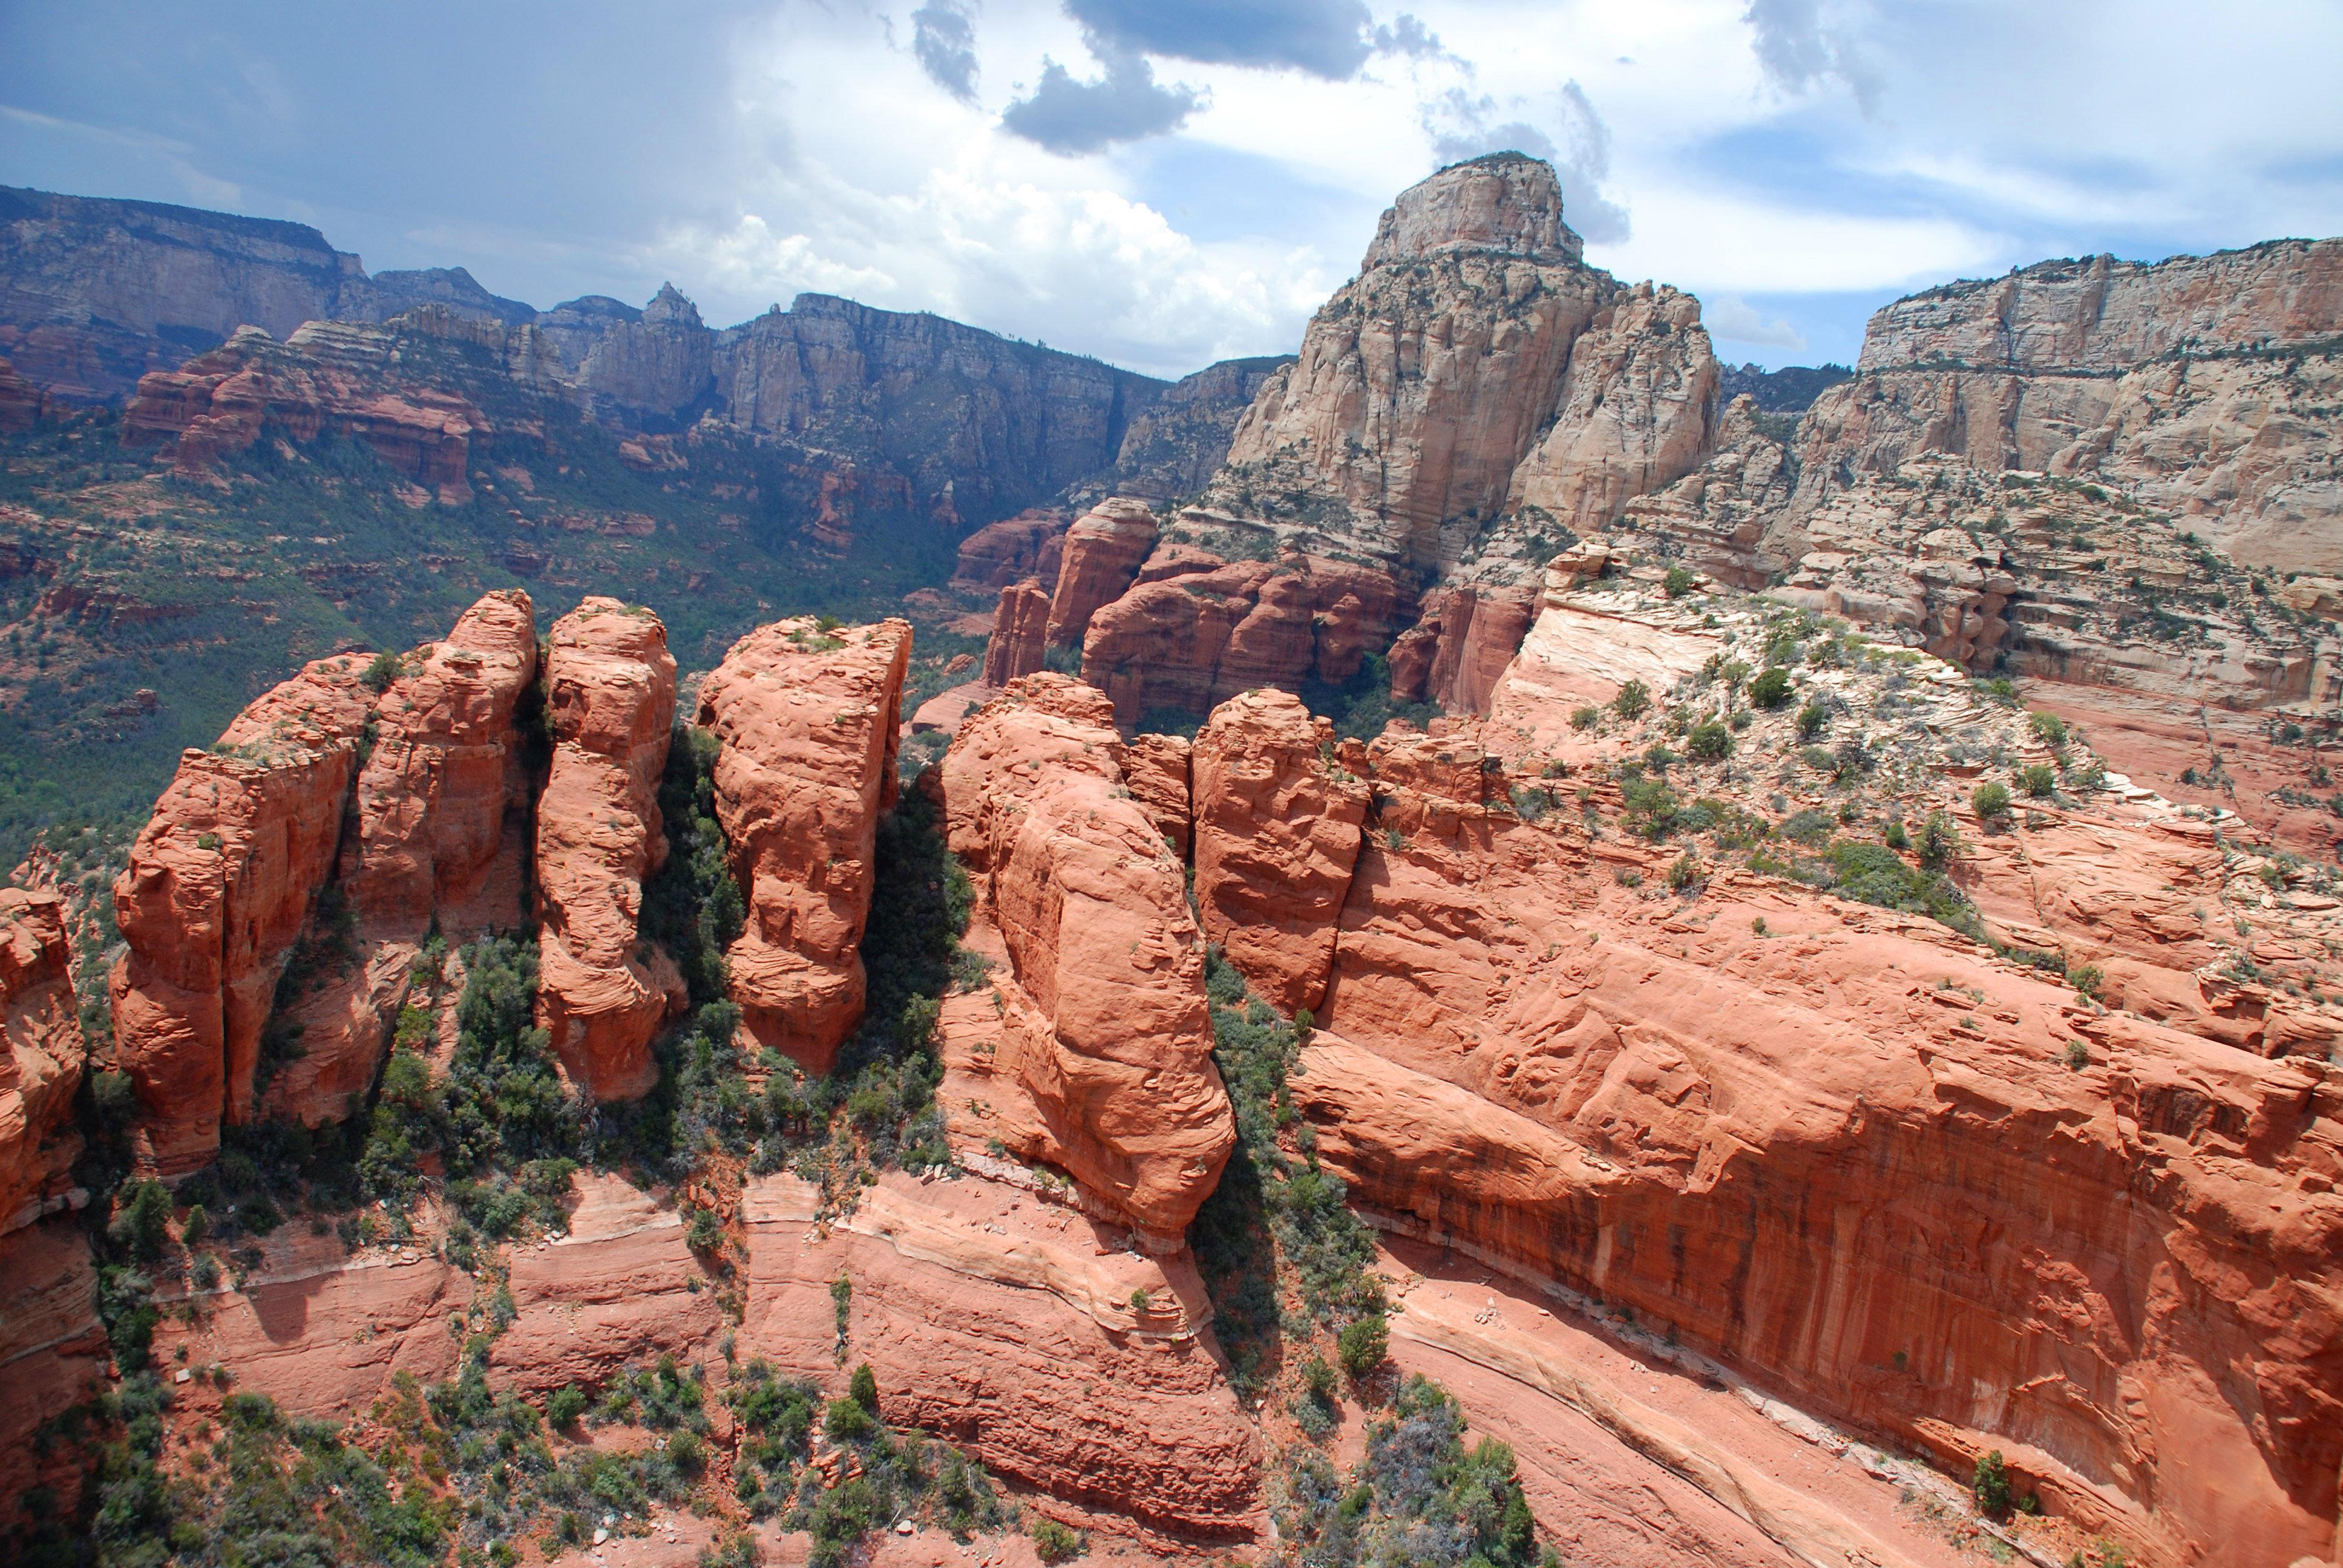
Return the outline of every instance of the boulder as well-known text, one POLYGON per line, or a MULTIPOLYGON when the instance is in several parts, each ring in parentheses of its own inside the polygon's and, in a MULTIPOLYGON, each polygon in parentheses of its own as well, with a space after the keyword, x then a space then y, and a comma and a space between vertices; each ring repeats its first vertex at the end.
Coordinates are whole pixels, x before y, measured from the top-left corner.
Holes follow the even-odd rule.
POLYGON ((546 660, 547 713, 555 745, 551 769, 538 807, 537 871, 541 921, 538 1017, 568 1080, 597 1101, 639 1098, 657 1081, 649 1043, 664 1016, 684 1002, 682 981, 670 960, 639 939, 643 881, 664 862, 668 849, 656 796, 673 730, 676 674, 663 624, 652 612, 605 598, 590 598, 554 625, 546 660))
POLYGON ((872 897, 877 821, 898 797, 896 765, 902 690, 911 644, 911 628, 900 619, 831 630, 802 617, 761 627, 739 641, 700 688, 697 720, 721 741, 714 775, 716 809, 747 905, 746 929, 728 951, 729 994, 743 1009, 744 1026, 759 1044, 780 1050, 811 1073, 824 1072, 861 1019, 866 979, 860 950, 872 897))

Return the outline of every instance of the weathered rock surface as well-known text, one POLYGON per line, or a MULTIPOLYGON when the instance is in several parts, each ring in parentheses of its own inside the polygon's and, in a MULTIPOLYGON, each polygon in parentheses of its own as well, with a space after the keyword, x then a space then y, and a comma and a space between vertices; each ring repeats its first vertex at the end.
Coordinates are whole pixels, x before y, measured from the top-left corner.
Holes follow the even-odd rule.
POLYGON ((940 767, 950 847, 981 880, 980 903, 1003 940, 1011 974, 1000 986, 1007 1025, 997 1070, 1031 1094, 1047 1136, 1014 1152, 1064 1168, 1093 1199, 1123 1216, 1159 1250, 1174 1249, 1234 1145, 1232 1113, 1211 1054, 1196 928, 1187 908, 1183 872, 1155 825, 1126 787, 1110 704, 1094 689, 1061 675, 1028 676, 965 724, 940 767))
POLYGON ((45 410, 45 398, 41 390, 24 377, 5 357, 0 357, 0 432, 23 432, 31 430, 39 421, 45 410))
POLYGON ((1114 493, 1162 506, 1202 490, 1226 459, 1234 428, 1269 376, 1292 362, 1292 355, 1220 361, 1173 384, 1133 417, 1124 432, 1111 477, 1114 493))
POLYGON ((141 1169, 167 1176, 186 1175, 212 1158, 222 1121, 242 1121, 253 1112, 260 1038, 285 962, 334 863, 357 751, 371 707, 359 655, 315 661, 246 709, 210 751, 189 751, 135 844, 115 890, 117 920, 127 947, 109 979, 117 1059, 136 1090, 140 1111, 132 1142, 141 1169))
POLYGON ((544 1245, 516 1250, 508 1281, 518 1316, 498 1343, 495 1381, 535 1399, 567 1384, 596 1388, 621 1367, 654 1361, 664 1352, 689 1362, 706 1354, 724 1322, 714 1292, 690 1251, 678 1207, 610 1173, 588 1172, 578 1176, 566 1232, 544 1245))
POLYGON ((960 542, 951 588, 976 595, 1003 588, 1029 578, 1039 581, 1046 592, 1055 585, 1070 518, 1064 512, 1047 508, 1031 508, 980 528, 960 542))
POLYGON ((71 1509, 85 1476, 85 1465, 70 1445, 36 1442, 37 1431, 62 1412, 98 1394, 106 1386, 111 1356, 103 1326, 96 1315, 97 1279, 85 1231, 70 1219, 60 1217, 0 1235, 0 1384, 8 1393, 0 1402, 0 1492, 15 1498, 35 1484, 56 1489, 62 1508, 71 1509))
POLYGON ((82 1143, 74 1123, 73 1101, 83 1074, 86 1056, 70 972, 70 948, 65 900, 55 893, 0 886, 0 1028, 6 1053, 0 1057, 0 1234, 37 1219, 45 1198, 65 1179, 82 1143))
POLYGON ((1527 588, 1455 587, 1437 589, 1426 597, 1423 617, 1393 643, 1390 656, 1393 699, 1399 702, 1434 701, 1451 712, 1485 714, 1502 677, 1513 659, 1536 613, 1536 596, 1527 588))
POLYGON ((1214 557, 1194 554, 1172 561, 1178 573, 1145 580, 1166 552, 1158 552, 1135 587, 1092 617, 1083 646, 1083 678, 1110 694, 1119 721, 1129 725, 1157 708, 1200 714, 1237 693, 1265 684, 1291 687, 1314 680, 1339 687, 1358 674, 1366 654, 1388 638, 1400 612, 1401 593, 1390 575, 1373 568, 1300 555, 1220 565, 1214 557))
POLYGON ((538 809, 537 877, 541 917, 538 1017, 569 1080, 598 1101, 637 1099, 657 1081, 649 1043, 671 1005, 681 1004, 681 983, 671 963, 639 939, 643 881, 664 862, 668 849, 656 798, 674 725, 675 661, 667 648, 665 626, 655 614, 609 598, 589 598, 551 628, 546 674, 548 719, 555 742, 551 769, 538 809))
POLYGON ((533 607, 525 592, 506 590, 486 596, 461 617, 446 640, 412 650, 374 704, 375 741, 355 785, 355 823, 344 836, 336 884, 347 907, 355 959, 330 966, 297 994, 278 997, 277 1006, 298 1033, 299 1055, 281 1065, 268 1085, 264 1112, 313 1126, 342 1119, 369 1088, 387 1048, 390 1023, 407 996, 411 960, 434 922, 453 941, 525 922, 518 895, 533 780, 523 769, 514 720, 516 706, 538 672, 533 607))
POLYGON ((182 471, 201 472, 225 454, 245 450, 258 439, 264 424, 280 426, 304 442, 329 430, 364 442, 385 462, 454 505, 471 500, 468 468, 471 437, 490 428, 486 416, 466 397, 434 384, 398 361, 403 334, 390 327, 312 321, 280 343, 258 327, 239 327, 224 346, 190 360, 180 370, 151 372, 141 377, 122 424, 125 442, 170 445, 182 471))
POLYGON ((1101 503, 1069 528, 1047 625, 1048 642, 1052 646, 1081 648, 1094 611, 1116 599, 1130 587, 1139 568, 1154 548, 1158 535, 1153 515, 1142 501, 1114 499, 1101 503))
POLYGON ((860 1022, 866 990, 860 943, 870 911, 878 817, 895 800, 901 694, 912 630, 900 619, 825 633, 809 618, 769 624, 740 639, 700 688, 697 721, 722 742, 714 774, 716 807, 748 908, 747 928, 728 951, 730 995, 743 1009, 745 1028, 760 1042, 790 1056, 809 1072, 827 1071, 838 1047, 860 1022))
POLYGON ((748 1302, 739 1334, 743 1348, 835 1389, 843 1382, 834 1345, 831 1282, 851 1282, 845 1340, 850 1363, 869 1363, 877 1377, 883 1416, 960 1443, 991 1469, 1042 1491, 1048 1512, 1100 1510, 1190 1540, 1250 1536, 1260 1523, 1260 1432, 1230 1391, 1202 1330, 1210 1302, 1188 1257, 1154 1258, 1128 1249, 1111 1227, 980 1175, 927 1184, 889 1174, 841 1221, 814 1225, 820 1193, 788 1173, 757 1178, 742 1198, 749 1238, 748 1302), (1148 1298, 1143 1312, 1130 1305, 1134 1291, 1148 1298))
POLYGON ((1126 787, 1181 861, 1189 860, 1192 838, 1192 743, 1178 735, 1142 733, 1132 737, 1123 752, 1122 766, 1126 787))
POLYGON ((1043 667, 1052 597, 1039 580, 1030 578, 1001 588, 994 628, 986 649, 982 680, 987 687, 1002 688, 1017 677, 1034 673, 1043 667))
POLYGON ((1194 742, 1192 776, 1195 809, 1194 886, 1205 939, 1220 946, 1258 994, 1287 1015, 1321 1006, 1333 959, 1335 932, 1359 851, 1370 802, 1368 788, 1332 761, 1331 726, 1312 718, 1298 699, 1281 691, 1262 689, 1233 699, 1216 709, 1194 742))
POLYGON ((1640 283, 1599 312, 1572 347, 1552 427, 1513 472, 1506 505, 1514 513, 1535 508, 1581 534, 1607 524, 1628 500, 1663 487, 1690 471, 1714 447, 1717 431, 1720 369, 1700 320, 1699 300, 1674 289, 1640 283))

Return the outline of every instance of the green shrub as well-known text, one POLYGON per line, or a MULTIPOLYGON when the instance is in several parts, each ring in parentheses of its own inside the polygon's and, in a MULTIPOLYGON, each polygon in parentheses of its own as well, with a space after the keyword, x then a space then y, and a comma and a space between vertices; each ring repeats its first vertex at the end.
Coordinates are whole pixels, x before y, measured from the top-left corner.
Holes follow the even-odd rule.
POLYGON ((1594 730, 1600 722, 1601 710, 1594 705, 1577 707, 1572 713, 1570 722, 1572 729, 1583 732, 1594 730))
POLYGON ((1722 760, 1731 756, 1735 749, 1734 738, 1723 723, 1713 719, 1694 726, 1685 737, 1685 753, 1695 760, 1706 762, 1722 760))
POLYGON ((1762 671, 1749 686, 1749 698, 1755 707, 1771 711, 1785 706, 1793 695, 1791 678, 1786 669, 1775 665, 1762 671))
POLYGON ((550 1425, 558 1430, 570 1430, 584 1415, 588 1408, 587 1395, 573 1383, 554 1391, 548 1398, 545 1409, 546 1418, 550 1425))
POLYGON ((2104 985, 2104 970, 2097 965, 2085 964, 2070 969, 2067 977, 2069 982, 2079 995, 2097 1000, 2100 999, 2104 985))
POLYGON ((1699 859, 1688 850, 1680 855, 1670 866, 1666 874, 1667 883, 1671 890, 1681 892, 1694 886, 1704 879, 1704 869, 1699 859))
POLYGON ((1998 1516, 2008 1509, 2011 1500, 2011 1488, 2003 1454, 1997 1450, 1992 1450, 1979 1458, 1974 1471, 1972 1487, 1978 1507, 1988 1515, 1998 1516))
POLYGON ((1982 821, 1993 822, 2006 816, 2010 809, 2012 795, 2006 787, 1996 782, 1988 781, 1978 785, 1971 793, 1972 809, 1982 821))
POLYGON ((1909 835, 1902 819, 1897 818, 1890 820, 1885 829, 1884 837, 1886 846, 1892 849, 1902 850, 1909 847, 1909 835))
POLYGON ((724 1232, 720 1221, 712 1211, 694 1206, 690 1209, 687 1232, 687 1245, 695 1251, 707 1252, 720 1250, 724 1241, 724 1232))
POLYGON ((880 1412, 879 1394, 874 1373, 867 1362, 857 1366, 850 1380, 850 1397, 869 1413, 876 1417, 880 1412))
POLYGON ((2048 764, 2033 764, 2020 769, 2016 776, 2019 789, 2029 798, 2041 799, 2054 795, 2056 789, 2057 780, 2055 770, 2048 764))
POLYGON ((2087 1042, 2079 1038, 2068 1041, 2065 1049, 2065 1058, 2070 1070, 2080 1071, 2089 1064, 2090 1053, 2087 1042))
POLYGON ((1691 592, 1694 585, 1694 574, 1683 566, 1673 566, 1666 571, 1664 581, 1664 591, 1669 599, 1681 599, 1691 592))
POLYGON ((1366 1377, 1382 1365, 1387 1358, 1389 1342, 1388 1321, 1380 1312, 1363 1315, 1345 1326, 1337 1337, 1337 1355, 1344 1371, 1354 1380, 1366 1377))
POLYGON ((2067 729, 2064 720, 2053 713, 2038 711, 2029 715, 2029 729, 2037 739, 2053 748, 2063 746, 2067 739, 2067 729))
POLYGON ((1623 684, 1611 701, 1610 708, 1621 719, 1632 721, 1649 710, 1652 701, 1650 690, 1647 685, 1639 679, 1631 679, 1623 684))
POLYGON ((1087 1536, 1056 1521, 1038 1516, 1031 1529, 1036 1556, 1043 1563, 1053 1565, 1083 1556, 1090 1551, 1087 1536))
POLYGON ((1918 844, 1918 857, 1923 867, 1934 870, 1943 869, 1954 859, 1961 849, 1961 840, 1953 821, 1946 812, 1933 810, 1923 823, 1918 844))
POLYGON ((169 1238, 168 1228, 174 1209, 170 1191, 158 1181, 139 1181, 127 1183, 117 1192, 116 1212, 107 1226, 107 1239, 141 1264, 157 1261, 169 1238))
POLYGON ((879 1434, 880 1427, 869 1411, 856 1400, 850 1397, 831 1402, 825 1413, 823 1427, 826 1433, 834 1440, 845 1442, 866 1442, 879 1434))
POLYGON ((1829 719, 1828 709, 1818 700, 1810 700, 1800 709, 1795 721, 1797 737, 1802 741, 1811 740, 1827 726, 1829 719))

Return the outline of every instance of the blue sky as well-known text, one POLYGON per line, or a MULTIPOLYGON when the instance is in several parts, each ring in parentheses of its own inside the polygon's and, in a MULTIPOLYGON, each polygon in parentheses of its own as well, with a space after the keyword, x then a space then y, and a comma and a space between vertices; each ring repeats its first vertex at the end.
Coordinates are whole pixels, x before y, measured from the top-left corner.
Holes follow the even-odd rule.
POLYGON ((896 3, 407 4, 393 8, 239 3, 170 7, 86 0, 0 7, 0 183, 186 203, 311 222, 374 267, 463 264, 489 288, 543 306, 588 291, 641 301, 669 278, 724 324, 812 288, 957 318, 1169 375, 1226 355, 1291 350, 1313 307, 1351 273, 1390 196, 1444 161, 1506 145, 1554 157, 1593 263, 1699 292, 1721 355, 1771 365, 1852 359, 1869 311, 1914 287, 2099 249, 2145 258, 2343 229, 2343 7, 2333 4, 1805 0, 902 0, 896 3))

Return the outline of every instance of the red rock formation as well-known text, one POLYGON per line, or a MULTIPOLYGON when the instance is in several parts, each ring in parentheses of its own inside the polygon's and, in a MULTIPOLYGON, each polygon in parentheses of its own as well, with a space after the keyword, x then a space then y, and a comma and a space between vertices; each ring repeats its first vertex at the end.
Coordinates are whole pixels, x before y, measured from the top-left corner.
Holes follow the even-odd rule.
POLYGON ((1038 580, 1045 591, 1053 587, 1058 577, 1069 519, 1065 512, 1046 508, 1029 508, 1012 517, 980 528, 960 543, 950 587, 975 595, 1005 588, 1028 578, 1038 580))
POLYGON ((85 1053, 69 970, 70 949, 65 900, 57 894, 0 886, 0 1029, 5 1029, 5 1054, 0 1054, 0 1234, 37 1219, 50 1189, 65 1178, 81 1146, 71 1107, 82 1077, 85 1053))
POLYGON ((97 1281, 85 1230, 62 1217, 0 1236, 0 1494, 18 1498, 28 1486, 47 1485, 58 1492, 60 1511, 68 1518, 87 1471, 85 1459, 74 1443, 36 1442, 36 1433, 61 1412, 89 1400, 107 1387, 110 1357, 105 1330, 96 1315, 97 1281))
POLYGON ((370 711, 360 655, 317 660, 246 709, 210 751, 187 750, 115 886, 116 918, 127 948, 109 979, 117 1059, 134 1082, 140 1111, 132 1142, 140 1169, 175 1178, 205 1165, 216 1151, 221 1121, 242 1121, 253 1112, 259 1040, 286 959, 333 866, 358 742, 370 711))
POLYGON ((1746 873, 1717 871, 1695 910, 1625 890, 1610 874, 1624 849, 1515 820, 1467 737, 1385 739, 1372 751, 1380 809, 1344 908, 1322 1040, 1293 1082, 1326 1161, 1402 1228, 1599 1297, 1735 1364, 1803 1404, 1919 1443, 1959 1473, 1986 1448, 2000 1448, 2050 1509, 2174 1561, 2269 1563, 2330 1550, 2343 1443, 2343 1154, 2331 1077, 2317 1060, 2268 1060, 2131 1014, 2107 1012, 1924 919, 1825 900, 1746 873), (2071 1070, 2058 1042, 2086 1040, 2087 1065, 2071 1070))
POLYGON ((990 688, 1004 688, 1011 679, 1042 669, 1051 598, 1040 581, 1031 578, 1002 588, 992 635, 987 646, 982 683, 990 688))
POLYGON ((1390 656, 1393 699, 1399 702, 1434 701, 1452 713, 1486 715, 1506 669, 1515 657, 1536 614, 1538 596, 1526 588, 1440 588, 1426 596, 1423 618, 1394 643, 1390 656))
POLYGON ((1192 811, 1191 799, 1191 742, 1177 735, 1143 733, 1131 738, 1121 759, 1125 782, 1134 799, 1182 861, 1188 860, 1192 839, 1192 811))
POLYGON ((841 1387, 830 1285, 842 1277, 851 1285, 844 1340, 849 1362, 870 1364, 878 1381, 881 1414, 965 1446, 991 1470, 1041 1491, 1046 1513, 1099 1510, 1186 1539, 1249 1537, 1258 1526, 1262 1441, 1200 1333, 1210 1302, 1188 1257, 1153 1258, 1129 1250, 1121 1232, 980 1174, 925 1185, 897 1174, 883 1177, 850 1215, 816 1226, 820 1192, 785 1172, 757 1179, 742 1198, 750 1259, 739 1352, 769 1356, 784 1372, 841 1387), (1134 1291, 1148 1298, 1143 1312, 1130 1306, 1134 1291))
POLYGON ((911 628, 900 619, 827 633, 808 618, 762 627, 739 641, 701 687, 697 720, 722 741, 714 775, 716 809, 730 845, 732 868, 748 904, 747 928, 728 952, 730 995, 743 1009, 744 1025, 759 1042, 791 1056, 810 1073, 827 1071, 838 1048, 860 1021, 866 980, 859 947, 870 908, 877 819, 896 799, 900 698, 911 642, 911 628))
POLYGON ((1152 514, 1143 502, 1116 498, 1101 503, 1071 526, 1065 537, 1063 558, 1047 624, 1047 640, 1052 647, 1081 648, 1094 612, 1116 599, 1131 586, 1134 574, 1154 548, 1158 533, 1152 514))
POLYGON ((675 668, 662 621, 649 610, 591 597, 553 627, 547 660, 547 709, 556 744, 551 770, 538 805, 537 862, 541 919, 538 1016, 568 1079, 597 1101, 637 1099, 658 1081, 649 1042, 667 1011, 683 1002, 681 980, 670 961, 638 938, 643 881, 664 862, 667 848, 656 796, 675 719, 675 668))
POLYGON ((123 439, 131 443, 172 444, 179 468, 202 472, 225 454, 249 448, 266 425, 280 426, 304 442, 330 428, 367 443, 386 464, 417 479, 451 505, 469 502, 469 437, 489 426, 486 417, 466 397, 436 386, 405 386, 395 373, 398 334, 391 328, 313 320, 280 344, 256 327, 240 328, 223 347, 189 361, 181 370, 146 373, 124 413, 123 439))
POLYGON ((387 1047, 388 1025, 404 1001, 416 948, 434 922, 452 940, 521 924, 520 873, 531 781, 523 772, 513 723, 516 703, 537 674, 537 645, 532 605, 525 592, 505 589, 484 597, 459 619, 446 640, 411 652, 375 703, 376 740, 356 784, 354 831, 346 836, 338 878, 363 950, 359 960, 320 977, 309 991, 283 1000, 299 1033, 300 1055, 279 1069, 268 1086, 266 1113, 313 1126, 341 1118, 369 1087, 387 1047))
POLYGON ((1025 678, 965 724, 940 768, 950 848, 984 879, 980 901, 1002 937, 1014 980, 1001 985, 1008 1025, 998 1070, 1031 1094, 1047 1132, 1039 1145, 1018 1152, 1055 1163, 1163 1250, 1175 1249, 1234 1143, 1232 1113, 1212 1060, 1195 925, 1187 909, 1183 872, 1147 813, 1124 786, 1121 747, 1105 698, 1079 681, 1050 674, 1025 678))
POLYGON ((1402 597, 1391 576, 1376 569, 1302 556, 1290 556, 1276 562, 1244 561, 1141 584, 1096 613, 1084 645, 1083 677, 1110 694, 1119 721, 1129 724, 1159 707, 1200 714, 1236 693, 1263 685, 1293 686, 1311 678, 1339 686, 1357 674, 1366 652, 1390 637, 1402 597))
POLYGON ((1192 760, 1195 813, 1194 887, 1205 937, 1219 945, 1259 995, 1287 1014, 1321 1006, 1333 958, 1335 930, 1345 900, 1369 806, 1368 788, 1332 763, 1331 726, 1312 719, 1299 699, 1285 692, 1264 689, 1247 693, 1218 707, 1195 739, 1192 760))

